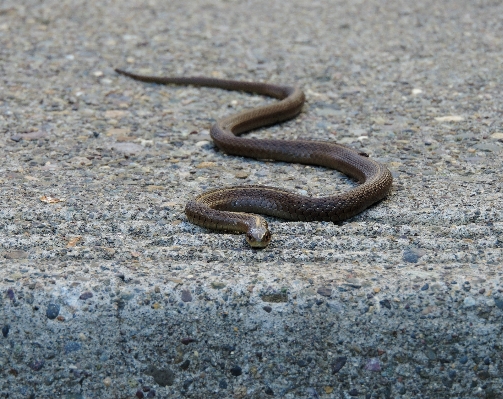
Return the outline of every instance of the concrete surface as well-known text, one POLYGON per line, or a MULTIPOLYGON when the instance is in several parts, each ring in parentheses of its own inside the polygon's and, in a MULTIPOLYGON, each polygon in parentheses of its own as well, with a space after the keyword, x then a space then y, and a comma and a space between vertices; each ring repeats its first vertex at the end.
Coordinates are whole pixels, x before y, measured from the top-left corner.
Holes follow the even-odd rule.
POLYGON ((1 1, 0 6, 0 235, 0 397, 17 398, 458 398, 503 398, 502 167, 503 4, 499 1, 269 1, 35 1, 1 1), (269 218, 274 242, 264 251, 249 250, 242 236, 212 232, 189 224, 182 211, 187 200, 207 189, 234 184, 268 184, 316 196, 345 190, 356 184, 335 170, 229 157, 213 148, 207 131, 216 118, 273 100, 220 90, 148 85, 114 74, 113 67, 164 75, 203 75, 301 85, 309 101, 303 113, 293 121, 252 133, 249 137, 308 138, 341 142, 363 150, 390 167, 396 180, 389 198, 343 224, 285 222, 269 218))

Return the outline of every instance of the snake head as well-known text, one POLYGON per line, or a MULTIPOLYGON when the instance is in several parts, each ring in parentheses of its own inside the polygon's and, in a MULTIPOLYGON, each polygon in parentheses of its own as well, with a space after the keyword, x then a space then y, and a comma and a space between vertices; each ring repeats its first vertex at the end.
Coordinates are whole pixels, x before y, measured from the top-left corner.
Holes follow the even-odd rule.
POLYGON ((247 232, 245 236, 246 241, 251 247, 256 248, 265 248, 270 243, 272 236, 268 228, 267 224, 263 225, 261 225, 251 228, 247 232))

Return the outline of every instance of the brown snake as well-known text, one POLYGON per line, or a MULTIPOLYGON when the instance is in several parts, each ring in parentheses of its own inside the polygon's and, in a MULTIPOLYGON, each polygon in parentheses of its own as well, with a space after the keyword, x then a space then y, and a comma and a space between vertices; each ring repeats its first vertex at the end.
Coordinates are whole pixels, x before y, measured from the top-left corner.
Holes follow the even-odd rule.
POLYGON ((266 222, 263 218, 249 213, 258 213, 295 221, 327 221, 338 222, 352 217, 386 196, 392 185, 392 176, 389 170, 383 165, 370 159, 368 155, 335 143, 300 140, 259 140, 236 137, 253 129, 291 119, 300 113, 305 100, 304 93, 298 88, 261 83, 216 79, 204 77, 156 77, 139 75, 116 69, 118 73, 141 81, 162 84, 189 85, 210 87, 255 93, 279 99, 276 103, 243 111, 217 121, 211 128, 211 138, 220 149, 229 154, 261 159, 270 159, 295 163, 318 165, 337 170, 359 181, 360 185, 343 194, 317 198, 307 197, 273 187, 261 186, 239 186, 217 189, 203 193, 186 204, 185 212, 190 222, 206 228, 246 233, 246 241, 253 247, 262 248, 267 246, 272 238, 266 222))

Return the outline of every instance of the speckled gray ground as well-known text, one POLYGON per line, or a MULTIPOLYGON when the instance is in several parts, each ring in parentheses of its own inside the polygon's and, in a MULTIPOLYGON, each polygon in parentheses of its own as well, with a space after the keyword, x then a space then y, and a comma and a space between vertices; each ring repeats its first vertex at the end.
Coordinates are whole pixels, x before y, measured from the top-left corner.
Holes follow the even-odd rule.
POLYGON ((499 1, 315 1, 311 0, 205 1, 25 1, 3 0, 0 4, 0 322, 0 397, 19 398, 350 398, 503 398, 502 168, 503 132, 503 4, 499 1), (268 219, 275 237, 267 250, 250 251, 241 236, 211 232, 189 224, 182 211, 187 200, 205 189, 233 184, 264 183, 314 195, 346 190, 355 184, 340 173, 319 168, 229 157, 213 148, 207 130, 216 118, 273 100, 220 90, 147 85, 114 74, 116 66, 140 72, 167 75, 203 75, 301 85, 309 98, 305 111, 293 121, 255 132, 249 136, 335 140, 365 151, 390 167, 396 180, 389 198, 344 224, 294 223, 268 219))

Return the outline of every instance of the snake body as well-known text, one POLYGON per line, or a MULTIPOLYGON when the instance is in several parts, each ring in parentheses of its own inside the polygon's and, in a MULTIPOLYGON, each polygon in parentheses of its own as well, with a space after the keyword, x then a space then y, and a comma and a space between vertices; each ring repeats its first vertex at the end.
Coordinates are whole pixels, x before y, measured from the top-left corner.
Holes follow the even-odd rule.
POLYGON ((392 175, 385 166, 369 158, 368 155, 335 143, 300 140, 260 140, 241 138, 240 134, 257 128, 291 119, 300 113, 305 100, 304 93, 297 88, 256 82, 247 82, 199 77, 159 77, 139 75, 116 69, 116 72, 140 81, 153 83, 213 87, 229 90, 250 92, 275 98, 281 101, 234 114, 217 121, 211 128, 210 134, 214 142, 220 149, 229 154, 260 159, 270 159, 288 162, 323 166, 328 168, 335 169, 357 180, 360 184, 349 191, 342 194, 317 198, 307 197, 273 187, 261 186, 239 186, 217 189, 203 193, 186 204, 185 213, 190 222, 206 228, 246 233, 246 241, 253 247, 266 247, 272 238, 266 221, 253 213, 263 214, 294 221, 327 221, 338 222, 352 217, 386 196, 392 185, 392 175))

